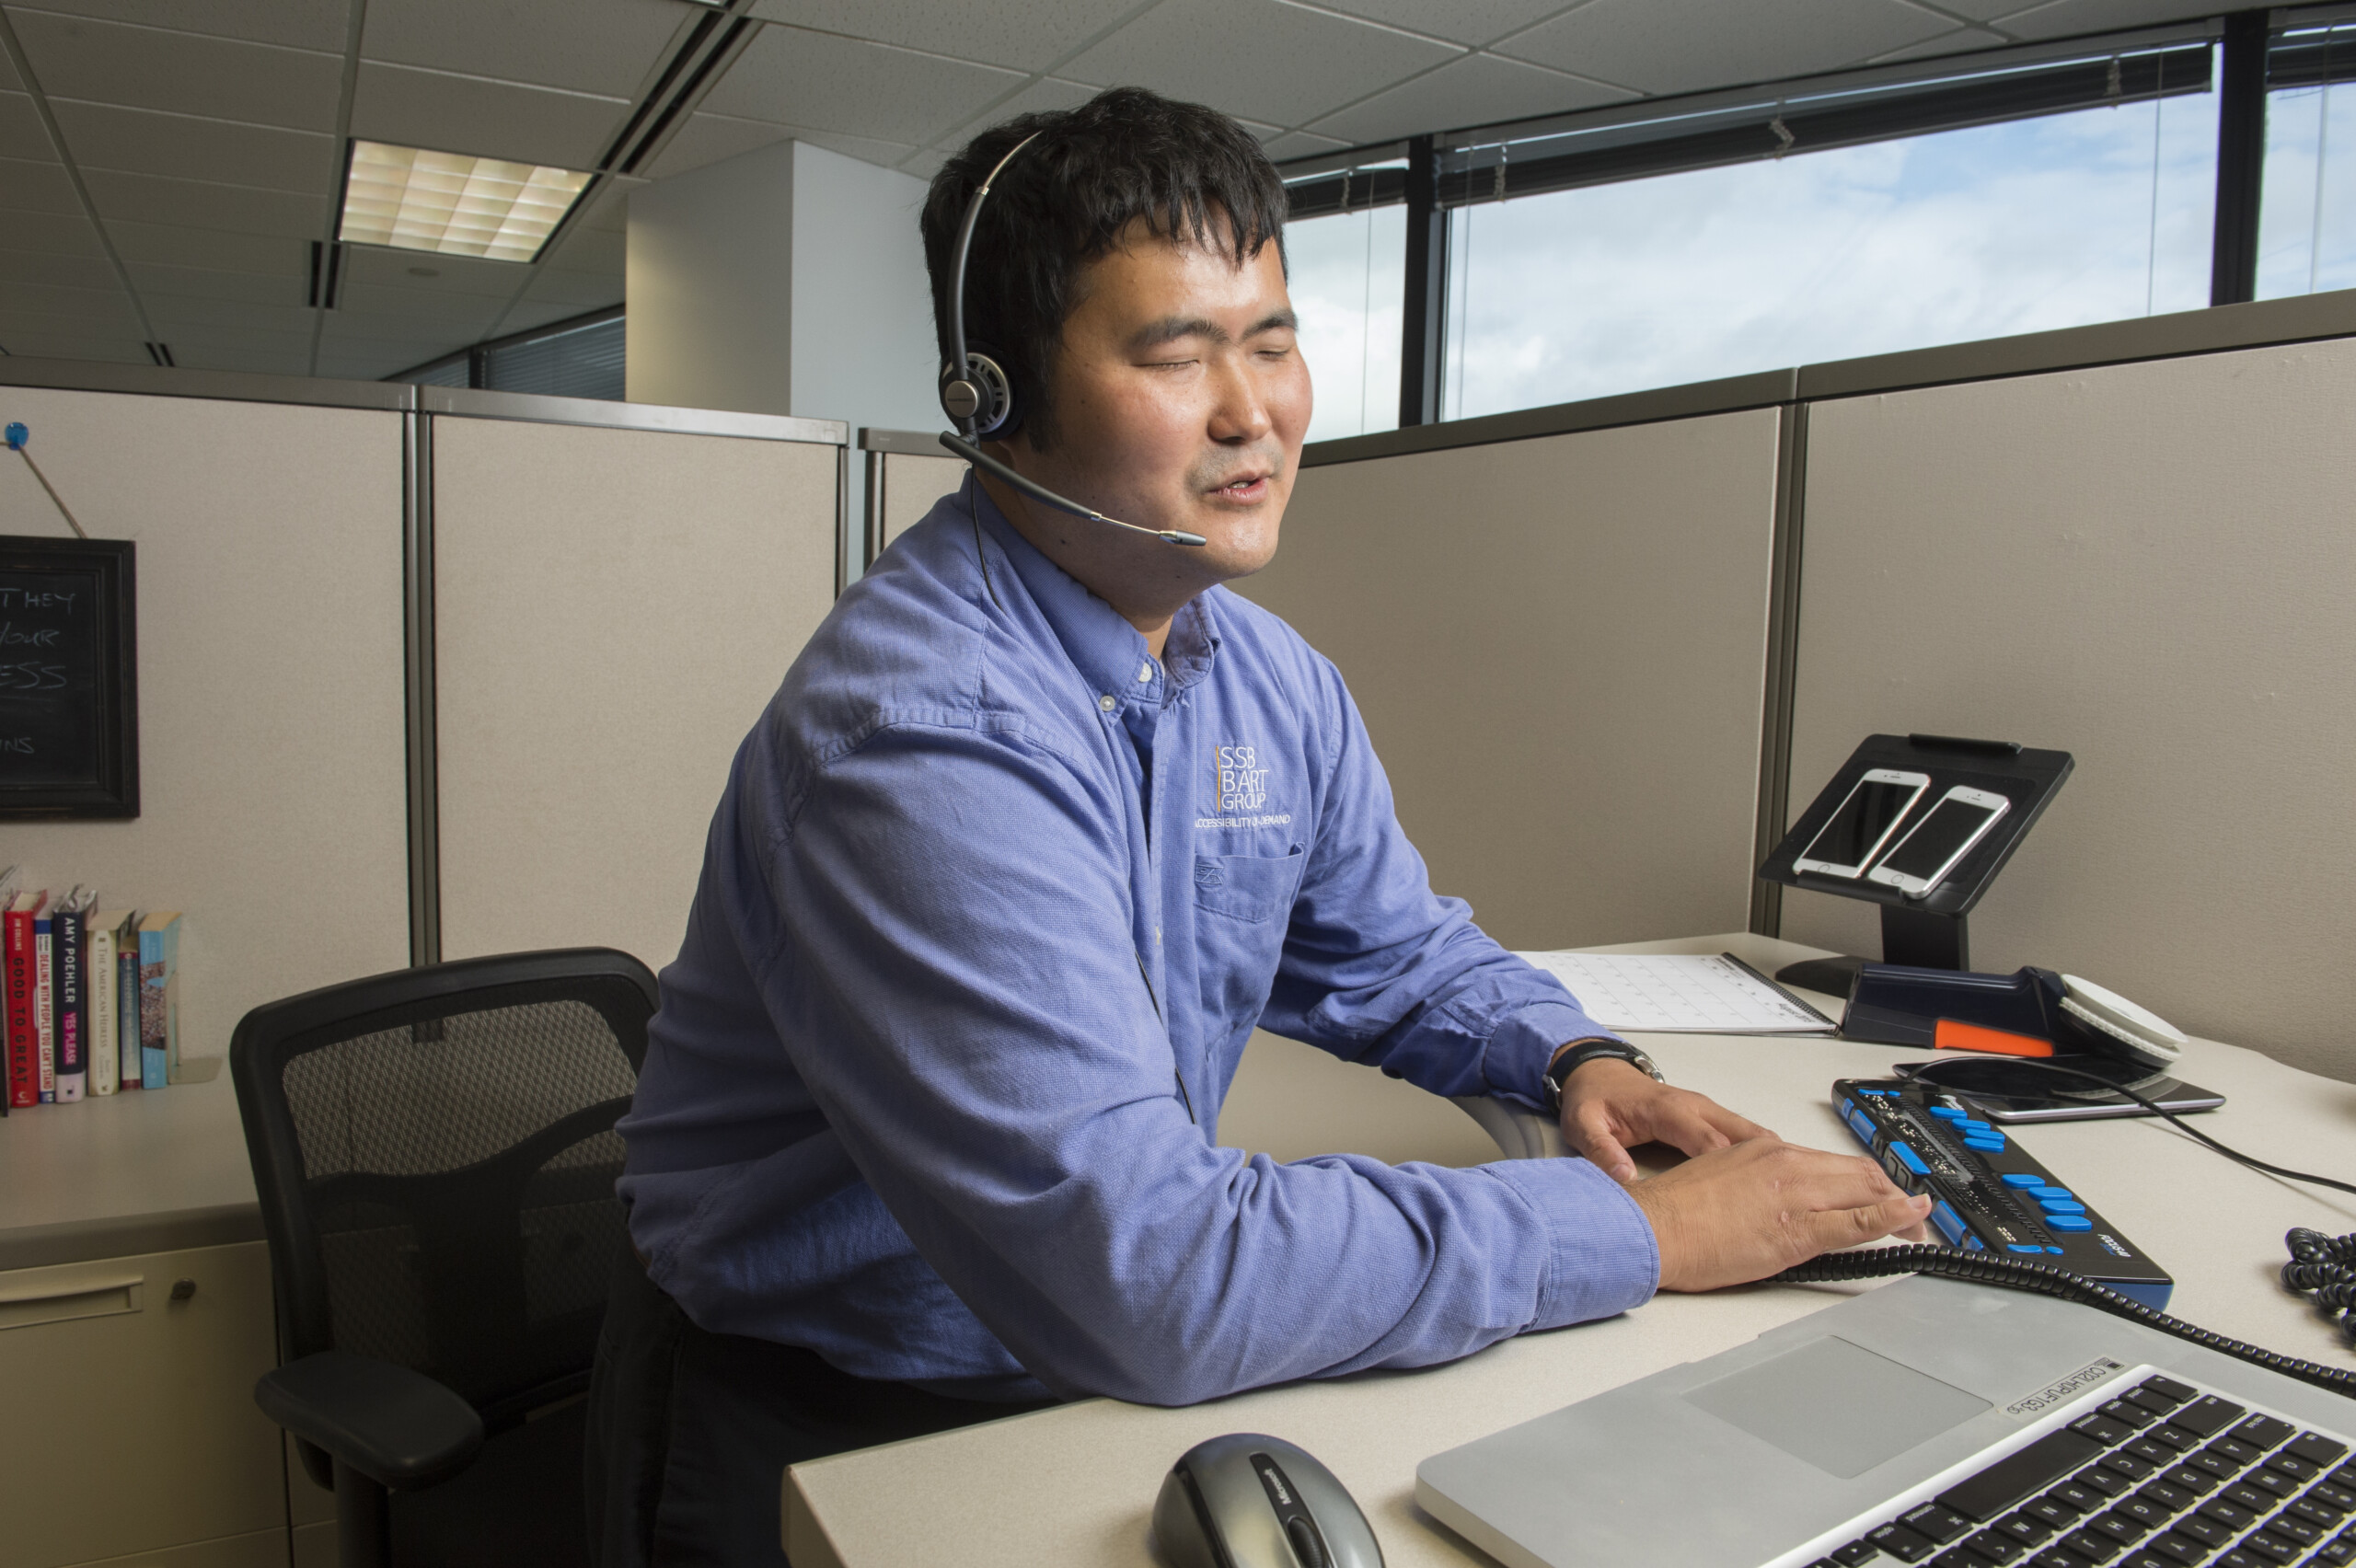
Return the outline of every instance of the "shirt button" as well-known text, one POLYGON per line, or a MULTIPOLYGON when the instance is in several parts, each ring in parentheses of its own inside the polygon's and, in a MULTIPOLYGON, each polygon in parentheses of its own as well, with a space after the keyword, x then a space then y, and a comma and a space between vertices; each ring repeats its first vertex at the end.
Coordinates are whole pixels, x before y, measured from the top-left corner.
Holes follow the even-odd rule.
POLYGON ((1118 705, 1117 700, 1114 696, 1107 694, 1100 697, 1099 701, 1100 709, 1108 714, 1114 711, 1118 705))
POLYGON ((1152 680, 1154 674, 1154 667, 1149 661, 1141 666, 1137 679, 1141 683, 1148 683, 1152 680))

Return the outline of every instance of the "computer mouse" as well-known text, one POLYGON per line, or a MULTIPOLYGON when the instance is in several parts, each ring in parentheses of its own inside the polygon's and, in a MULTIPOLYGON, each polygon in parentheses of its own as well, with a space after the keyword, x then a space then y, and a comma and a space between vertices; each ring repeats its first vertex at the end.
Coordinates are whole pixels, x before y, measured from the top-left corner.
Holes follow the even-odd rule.
POLYGON ((1208 1439, 1181 1455, 1163 1482, 1153 1514, 1153 1534, 1173 1568, 1381 1568, 1383 1554, 1364 1516, 1345 1489, 1322 1464, 1291 1442, 1245 1432, 1208 1439))

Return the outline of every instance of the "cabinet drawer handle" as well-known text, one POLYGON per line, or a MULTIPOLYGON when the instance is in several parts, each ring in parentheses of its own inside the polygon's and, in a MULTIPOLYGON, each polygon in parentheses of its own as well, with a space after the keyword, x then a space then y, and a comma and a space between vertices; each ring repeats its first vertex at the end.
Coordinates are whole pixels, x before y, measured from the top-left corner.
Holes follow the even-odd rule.
POLYGON ((128 1275, 81 1279, 45 1288, 0 1287, 0 1331, 63 1321, 141 1311, 144 1275, 128 1275))

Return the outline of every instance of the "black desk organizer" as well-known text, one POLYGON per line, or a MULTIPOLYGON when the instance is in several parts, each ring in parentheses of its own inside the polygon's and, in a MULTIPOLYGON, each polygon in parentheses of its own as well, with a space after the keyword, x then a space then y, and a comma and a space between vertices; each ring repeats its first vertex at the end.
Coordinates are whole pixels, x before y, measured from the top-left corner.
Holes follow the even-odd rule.
MULTIPOLYGON (((1761 868, 1758 875, 1787 885, 1880 905, 1884 963, 1959 971, 1970 969, 1966 919, 2074 767, 2067 752, 2027 749, 2014 743, 1921 734, 1869 736, 1840 768, 1761 868), (1926 773, 1932 780, 1891 843, 1953 786, 1968 786, 2004 794, 2011 807, 1948 877, 1922 898, 1909 898, 1895 888, 1870 882, 1863 872, 1854 879, 1796 871, 1793 867, 1868 769, 1895 768, 1926 773)), ((1846 996, 1862 959, 1830 959, 1788 965, 1777 978, 1835 996, 1846 996)))

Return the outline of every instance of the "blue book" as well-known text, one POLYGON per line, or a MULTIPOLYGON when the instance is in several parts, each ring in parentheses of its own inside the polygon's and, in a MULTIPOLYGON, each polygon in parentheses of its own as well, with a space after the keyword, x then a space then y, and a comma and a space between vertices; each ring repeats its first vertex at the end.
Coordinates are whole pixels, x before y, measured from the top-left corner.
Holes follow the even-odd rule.
POLYGON ((168 1086, 179 1056, 177 969, 179 914, 159 911, 145 916, 139 927, 140 985, 139 1006, 143 1088, 158 1089, 168 1086))

